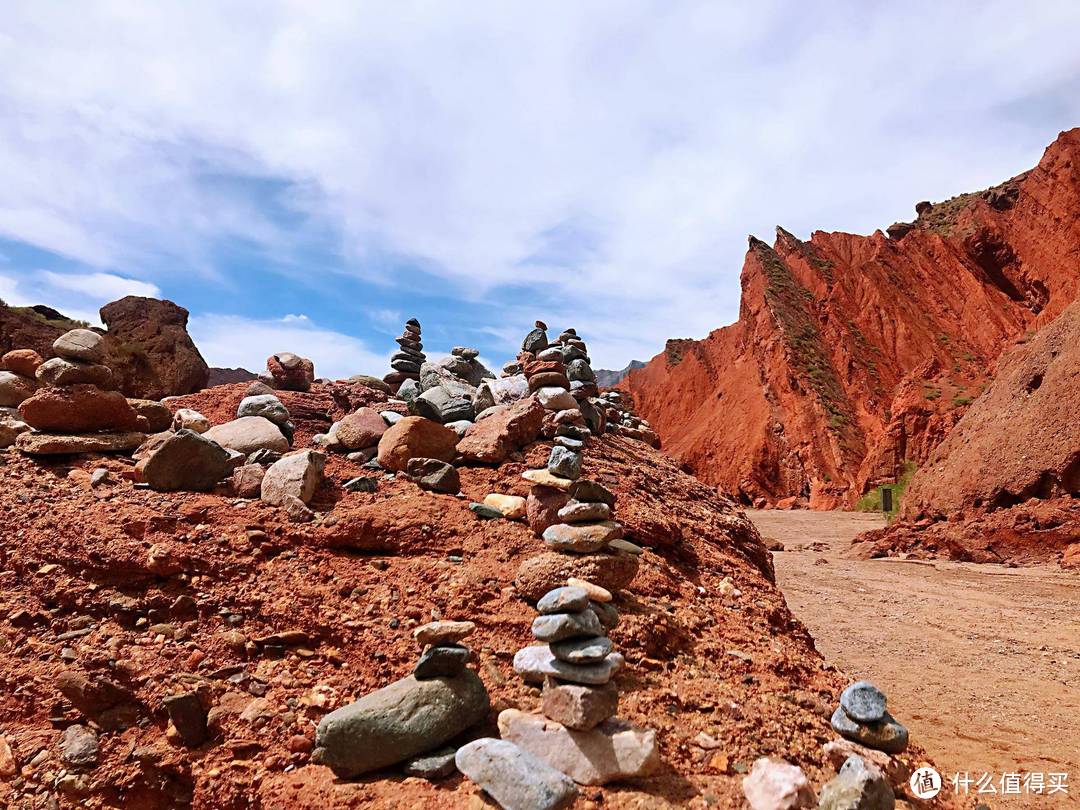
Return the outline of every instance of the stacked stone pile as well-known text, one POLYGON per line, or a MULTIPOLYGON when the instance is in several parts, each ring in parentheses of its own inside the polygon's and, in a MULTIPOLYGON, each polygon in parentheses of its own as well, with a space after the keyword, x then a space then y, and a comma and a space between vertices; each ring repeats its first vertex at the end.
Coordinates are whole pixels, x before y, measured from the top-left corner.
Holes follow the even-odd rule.
POLYGON ((546 593, 537 603, 538 616, 531 627, 535 638, 545 643, 524 648, 515 655, 514 668, 527 682, 543 681, 542 716, 509 709, 499 714, 500 735, 581 784, 596 785, 649 774, 660 762, 654 730, 640 730, 615 717, 618 706, 618 689, 612 678, 622 667, 625 659, 613 650, 606 632, 618 624, 618 612, 611 604, 611 593, 591 583, 576 581, 546 593))
MULTIPOLYGON (((57 338, 52 347, 57 357, 38 365, 34 371, 38 387, 18 404, 21 421, 34 430, 19 433, 15 446, 27 454, 53 454, 131 451, 141 444, 149 425, 147 419, 137 413, 121 392, 111 389, 113 377, 111 370, 100 362, 105 354, 102 335, 87 329, 74 329, 57 338)), ((25 355, 22 370, 28 371, 34 359, 25 355)))
POLYGON ((841 694, 839 704, 831 718, 831 726, 841 736, 858 744, 893 755, 901 753, 908 747, 908 730, 894 719, 887 709, 885 694, 869 681, 859 681, 847 687, 841 694))
POLYGON ((612 390, 600 394, 599 399, 607 420, 609 431, 645 442, 655 448, 660 449, 660 439, 647 420, 641 419, 633 412, 629 402, 621 392, 612 390))
POLYGON ((394 340, 399 344, 399 349, 391 358, 391 372, 385 375, 383 380, 390 388, 393 393, 397 393, 404 382, 411 380, 417 383, 420 379, 420 368, 427 359, 423 351, 420 322, 415 318, 411 318, 406 322, 402 335, 394 340))
POLYGON ((36 372, 43 362, 41 357, 34 350, 23 349, 7 352, 0 360, 0 418, 0 449, 11 446, 19 435, 31 429, 22 419, 17 408, 22 402, 30 397, 37 391, 39 384, 36 378, 36 372))
POLYGON ((476 405, 478 386, 495 376, 478 360, 478 350, 468 347, 454 347, 450 355, 435 362, 426 362, 421 366, 420 379, 415 384, 407 381, 397 393, 408 405, 410 413, 424 417, 445 425, 462 437, 475 421, 478 413, 476 405))
POLYGON ((471 656, 470 649, 459 643, 474 630, 471 622, 436 621, 417 628, 413 635, 423 650, 412 675, 395 682, 325 716, 318 725, 312 761, 330 767, 339 777, 350 778, 378 769, 404 764, 407 773, 434 778, 447 775, 453 770, 454 750, 442 748, 446 743, 488 716, 489 699, 482 681, 465 665, 471 656))

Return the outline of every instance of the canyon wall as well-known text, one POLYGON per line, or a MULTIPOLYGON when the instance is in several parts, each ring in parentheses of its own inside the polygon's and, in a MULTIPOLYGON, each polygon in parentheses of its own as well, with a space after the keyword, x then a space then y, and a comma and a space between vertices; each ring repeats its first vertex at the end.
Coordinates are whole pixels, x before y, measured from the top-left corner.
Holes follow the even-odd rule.
POLYGON ((662 353, 620 383, 663 440, 665 449, 699 477, 750 504, 804 502, 815 509, 850 506, 873 485, 895 480, 906 464, 923 465, 992 378, 997 358, 1006 347, 1026 341, 1076 298, 1080 276, 1080 128, 1059 135, 1035 168, 987 191, 966 194, 938 204, 918 203, 916 219, 867 236, 817 232, 804 242, 779 227, 773 246, 752 237, 742 271, 740 319, 700 340, 671 340, 662 353))

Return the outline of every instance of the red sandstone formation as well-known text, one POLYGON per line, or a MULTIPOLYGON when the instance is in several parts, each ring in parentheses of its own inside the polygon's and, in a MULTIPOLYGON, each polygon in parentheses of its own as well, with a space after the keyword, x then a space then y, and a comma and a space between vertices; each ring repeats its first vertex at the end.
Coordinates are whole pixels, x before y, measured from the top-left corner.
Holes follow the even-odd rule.
POLYGON ((1080 393, 1080 301, 1076 301, 1029 342, 1015 348, 1002 357, 998 374, 988 390, 971 407, 912 480, 905 494, 901 523, 861 536, 863 553, 871 556, 898 551, 925 552, 978 561, 1054 559, 1061 552, 1065 562, 1080 566, 1080 421, 1076 417, 1080 393))
MULTIPOLYGON (((105 363, 113 369, 118 389, 131 398, 160 399, 166 396, 186 394, 202 389, 208 382, 208 367, 186 330, 188 311, 170 301, 133 296, 128 296, 102 307, 99 314, 109 329, 104 333, 106 350, 105 363)), ((12 349, 34 349, 44 358, 53 357, 52 342, 70 329, 85 325, 70 320, 49 307, 15 308, 0 304, 0 355, 12 349)))
POLYGON ((869 236, 815 232, 807 243, 778 228, 774 247, 753 238, 743 267, 740 321, 699 340, 673 340, 644 369, 633 371, 619 386, 632 394, 638 410, 661 436, 665 449, 706 482, 720 486, 748 504, 800 500, 817 509, 849 506, 872 485, 894 479, 907 460, 921 466, 987 384, 1001 349, 1050 322, 1076 297, 1080 284, 1080 128, 1061 134, 1035 168, 988 191, 963 195, 935 205, 920 204, 918 219, 869 236))

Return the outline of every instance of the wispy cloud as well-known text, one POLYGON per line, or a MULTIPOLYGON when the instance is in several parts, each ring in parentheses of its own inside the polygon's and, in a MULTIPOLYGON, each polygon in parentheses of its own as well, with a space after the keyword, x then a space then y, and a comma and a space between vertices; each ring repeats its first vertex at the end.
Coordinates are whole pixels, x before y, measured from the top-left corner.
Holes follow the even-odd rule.
MULTIPOLYGON (((142 278, 182 302, 194 285, 237 285, 220 257, 241 248, 266 266, 262 285, 294 289, 314 321, 337 299, 332 278, 351 277, 397 288, 422 277, 469 305, 484 304, 492 336, 526 331, 534 316, 594 333, 594 360, 611 368, 656 351, 668 335, 699 335, 735 317, 746 233, 768 237, 777 222, 804 237, 812 228, 870 231, 911 215, 911 202, 984 187, 1030 166, 1058 129, 1080 123, 1079 4, 991 2, 852 4, 670 2, 432 3, 276 2, 228 7, 162 1, 151 7, 91 0, 76 7, 9 2, 0 29, 0 234, 41 246, 102 272, 142 278)), ((394 311, 359 297, 351 306, 364 331, 391 328, 372 313, 394 311)))

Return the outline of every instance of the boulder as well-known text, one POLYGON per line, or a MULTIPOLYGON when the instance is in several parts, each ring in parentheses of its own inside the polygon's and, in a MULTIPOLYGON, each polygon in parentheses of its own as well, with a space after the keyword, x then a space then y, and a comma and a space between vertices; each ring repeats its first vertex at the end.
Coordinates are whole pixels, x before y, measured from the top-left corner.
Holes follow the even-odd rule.
POLYGON ((446 386, 440 385, 426 390, 409 403, 410 412, 444 424, 461 420, 472 421, 476 415, 472 402, 466 397, 452 393, 446 386))
POLYGON ((80 328, 66 332, 55 340, 52 345, 53 351, 59 356, 71 360, 84 361, 90 363, 99 363, 104 356, 104 348, 103 338, 99 333, 86 329, 80 328))
POLYGON ((109 327, 105 337, 105 361, 113 370, 119 388, 126 396, 158 400, 168 396, 188 394, 205 388, 209 379, 209 369, 187 331, 188 311, 170 301, 136 296, 127 296, 100 308, 100 318, 109 327))
POLYGON ((542 425, 544 409, 535 398, 530 397, 510 405, 497 406, 497 410, 471 426, 457 446, 458 452, 466 459, 493 464, 501 464, 515 451, 536 440, 542 425))
POLYGON ((814 808, 817 803, 815 794, 806 776, 800 768, 785 761, 766 757, 756 759, 749 775, 742 780, 743 791, 751 810, 796 810, 800 808, 814 808))
POLYGON ((36 350, 23 348, 25 349, 14 349, 5 353, 0 359, 0 368, 25 377, 34 378, 38 367, 42 364, 43 360, 40 354, 36 350))
POLYGON ((323 480, 326 456, 310 448, 285 456, 271 465, 266 472, 261 485, 261 500, 274 505, 282 505, 287 495, 295 497, 305 504, 309 503, 323 480))
POLYGON ((528 601, 535 602, 550 590, 565 584, 570 577, 589 581, 609 591, 615 592, 626 588, 636 575, 639 566, 638 557, 627 554, 610 554, 606 553, 571 555, 551 551, 528 558, 519 566, 514 583, 517 590, 528 601))
POLYGON ((27 377, 8 371, 0 371, 0 407, 12 407, 17 406, 30 397, 38 390, 38 384, 33 378, 27 377))
POLYGON ((308 391, 314 380, 314 366, 311 360, 289 352, 280 352, 270 356, 267 360, 267 371, 274 381, 274 387, 284 390, 303 391, 308 391))
POLYGON ((50 386, 64 386, 83 383, 91 384, 103 389, 112 389, 114 385, 113 373, 109 366, 57 357, 46 361, 37 368, 35 376, 40 383, 50 386))
POLYGON ((405 471, 410 458, 432 458, 449 462, 455 457, 458 440, 456 433, 433 421, 417 416, 411 416, 402 419, 386 430, 378 444, 378 463, 385 469, 396 471, 405 471))
POLYGON ((339 443, 348 450, 360 450, 377 445, 387 429, 387 424, 383 416, 371 408, 363 407, 345 416, 338 423, 334 434, 339 443))
POLYGON ((258 416, 268 420, 280 427, 286 425, 291 418, 288 410, 278 397, 272 394, 263 394, 261 395, 247 396, 239 403, 236 414, 237 418, 252 416, 258 416))
POLYGON ((209 491, 228 474, 228 452, 216 443, 193 431, 183 429, 169 435, 159 446, 135 466, 140 476, 152 489, 159 491, 209 491))
POLYGON ((283 453, 289 451, 289 443, 277 426, 265 418, 257 416, 247 416, 211 428, 203 434, 209 439, 216 442, 223 447, 248 455, 262 449, 283 453))
POLYGON ((119 391, 103 391, 92 385, 81 384, 63 388, 42 388, 19 405, 22 420, 34 428, 44 431, 76 433, 98 431, 143 431, 146 424, 131 407, 124 396, 119 391))
POLYGON ((156 433, 169 430, 173 421, 173 415, 169 408, 158 401, 143 399, 135 399, 129 398, 128 403, 137 414, 146 420, 146 431, 156 433))
POLYGON ((646 776, 655 771, 660 763, 655 731, 640 729, 616 718, 606 720, 589 731, 574 730, 538 715, 527 714, 515 709, 507 709, 499 714, 498 723, 501 737, 512 742, 582 785, 602 785, 614 781, 646 776))
POLYGON ((15 446, 20 451, 29 455, 51 455, 97 453, 130 452, 139 447, 146 438, 146 434, 141 432, 101 433, 73 435, 24 432, 17 437, 15 446))
POLYGON ((471 742, 458 749, 455 756, 457 769, 485 791, 505 810, 556 810, 570 806, 576 798, 578 792, 574 782, 565 775, 507 740, 483 738, 471 742))
POLYGON ((318 724, 312 762, 330 767, 339 777, 350 778, 398 763, 439 747, 468 728, 484 720, 489 712, 489 699, 483 683, 472 671, 466 670, 456 677, 418 680, 410 676, 390 684, 326 715, 318 724))

